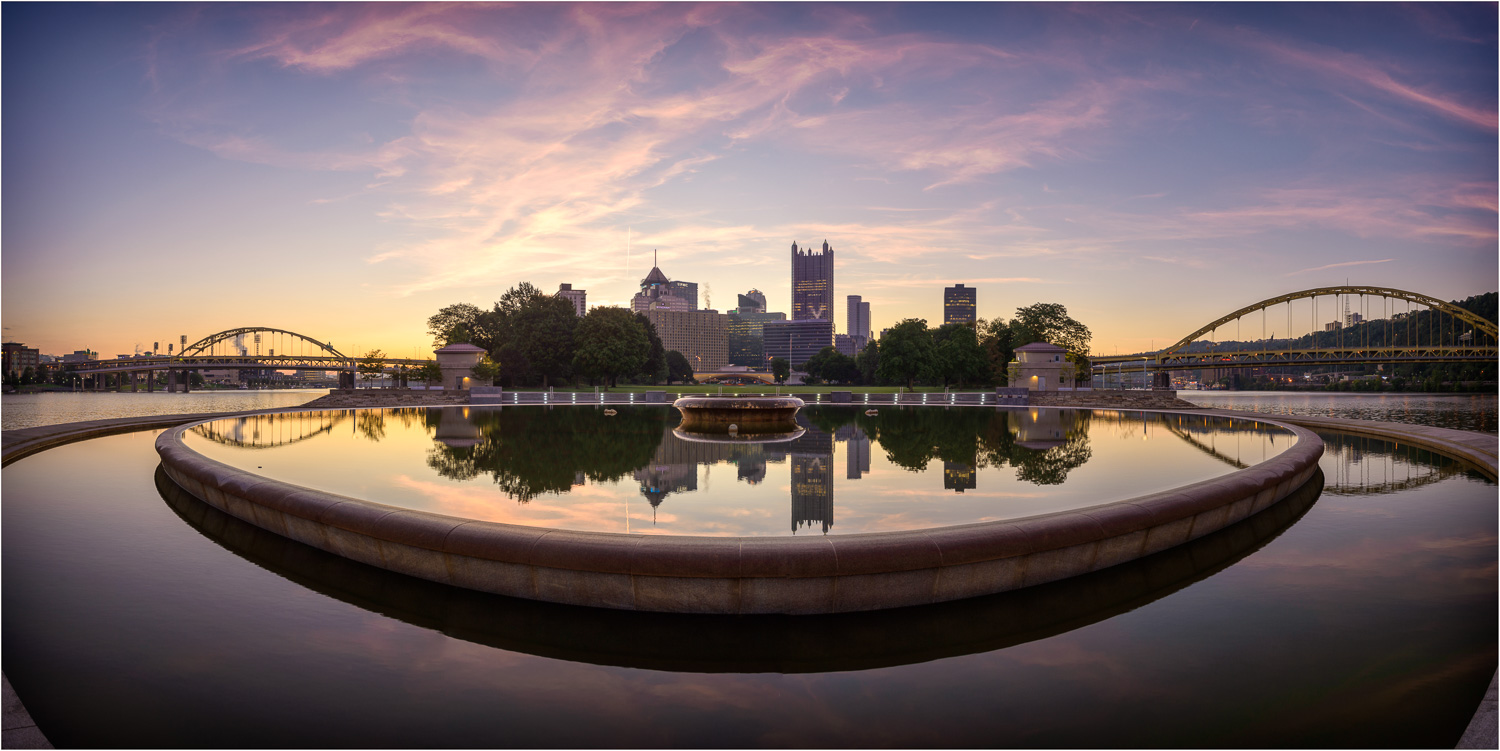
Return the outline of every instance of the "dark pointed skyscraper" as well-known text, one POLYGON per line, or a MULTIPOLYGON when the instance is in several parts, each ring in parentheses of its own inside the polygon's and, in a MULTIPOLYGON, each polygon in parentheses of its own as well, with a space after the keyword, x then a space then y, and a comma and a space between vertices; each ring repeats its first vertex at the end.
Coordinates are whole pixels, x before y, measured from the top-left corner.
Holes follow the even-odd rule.
POLYGON ((834 295, 834 255, 833 250, 825 239, 820 252, 809 249, 800 249, 796 243, 792 243, 792 320, 824 319, 833 322, 835 318, 834 295))

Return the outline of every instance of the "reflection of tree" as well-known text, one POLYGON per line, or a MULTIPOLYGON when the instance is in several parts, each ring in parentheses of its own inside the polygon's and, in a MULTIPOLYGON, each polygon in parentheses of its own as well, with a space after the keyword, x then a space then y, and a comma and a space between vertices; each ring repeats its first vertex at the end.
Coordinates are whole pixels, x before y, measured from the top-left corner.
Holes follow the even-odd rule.
POLYGON ((1017 479, 1039 485, 1056 485, 1064 482, 1070 470, 1082 465, 1091 458, 1091 450, 1086 432, 1071 432, 1063 445, 1040 450, 1034 450, 1017 446, 1011 454, 1010 461, 1017 471, 1017 479))
POLYGON ((385 410, 362 410, 356 413, 355 423, 356 431, 365 438, 376 443, 385 437, 385 410))
MULTIPOLYGON (((448 445, 438 441, 428 453, 428 465, 445 477, 464 480, 487 474, 493 476, 499 488, 520 502, 527 502, 539 494, 568 492, 580 473, 596 483, 617 480, 648 464, 677 414, 663 409, 618 407, 618 414, 609 418, 598 410, 582 408, 520 408, 470 411, 468 418, 478 435, 471 445, 448 445)), ((439 419, 435 410, 431 419, 439 419)))
POLYGON ((1088 438, 1089 410, 1056 410, 1018 411, 963 408, 951 409, 927 407, 887 408, 870 417, 853 410, 824 407, 807 409, 810 423, 827 429, 854 422, 876 441, 893 464, 911 471, 924 471, 933 459, 975 468, 1015 466, 1019 480, 1041 485, 1062 483, 1070 470, 1082 465, 1092 456, 1088 438))
POLYGON ((986 409, 948 409, 928 407, 913 407, 897 409, 884 409, 876 416, 860 416, 856 421, 885 451, 888 460, 905 469, 922 472, 932 459, 980 467, 984 448, 980 440, 995 433, 1008 434, 1004 427, 1004 413, 986 409), (992 427, 998 420, 1001 426, 997 431, 992 427))

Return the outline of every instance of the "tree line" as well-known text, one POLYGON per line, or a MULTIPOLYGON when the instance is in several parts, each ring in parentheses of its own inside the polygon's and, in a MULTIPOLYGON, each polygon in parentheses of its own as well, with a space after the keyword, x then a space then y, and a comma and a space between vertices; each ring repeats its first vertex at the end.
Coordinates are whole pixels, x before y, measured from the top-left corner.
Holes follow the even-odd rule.
POLYGON ((557 382, 580 378, 592 384, 616 385, 623 379, 652 383, 692 380, 692 368, 683 354, 665 349, 654 325, 645 315, 616 307, 594 307, 580 318, 569 300, 544 293, 531 283, 523 282, 507 290, 487 311, 467 302, 446 306, 428 319, 428 329, 437 348, 464 341, 487 351, 474 373, 475 378, 509 387, 536 386, 547 388, 557 382))
POLYGON ((952 386, 1007 385, 1015 348, 1039 341, 1063 347, 1079 382, 1088 379, 1088 350, 1092 334, 1086 326, 1069 316, 1064 305, 1053 303, 1037 303, 1017 310, 1015 317, 1008 321, 998 317, 992 320, 981 319, 974 324, 956 323, 930 328, 924 319, 904 319, 852 358, 828 346, 802 366, 808 381, 856 385, 897 385, 911 388, 918 384, 952 386))

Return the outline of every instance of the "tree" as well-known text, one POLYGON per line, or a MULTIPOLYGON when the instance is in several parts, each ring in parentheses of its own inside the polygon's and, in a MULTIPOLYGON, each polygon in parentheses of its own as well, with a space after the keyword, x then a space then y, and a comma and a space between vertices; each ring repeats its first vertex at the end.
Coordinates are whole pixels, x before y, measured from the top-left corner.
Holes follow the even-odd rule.
POLYGON ((830 346, 824 348, 811 358, 803 367, 810 377, 820 380, 845 384, 852 383, 859 378, 859 370, 854 359, 837 351, 835 347, 830 346))
POLYGON ((378 378, 383 372, 385 355, 382 350, 377 348, 367 352, 357 364, 357 369, 360 373, 363 380, 372 381, 378 378))
POLYGON ((786 359, 777 357, 771 360, 770 365, 774 380, 778 384, 784 383, 790 375, 790 364, 786 359))
POLYGON ((879 358, 879 349, 877 341, 871 339, 856 357, 856 362, 860 375, 860 380, 865 385, 874 385, 878 383, 877 373, 879 358))
POLYGON ((974 327, 961 323, 946 324, 933 332, 935 343, 933 365, 933 373, 941 379, 945 387, 955 381, 961 386, 965 383, 984 379, 988 370, 988 363, 978 342, 974 327))
POLYGON ((1089 372, 1088 355, 1091 333, 1087 327, 1069 316, 1064 305, 1052 303, 1037 303, 1025 308, 1019 308, 1011 324, 1013 349, 1035 342, 1045 342, 1062 347, 1068 351, 1067 358, 1081 378, 1089 372))
POLYGON ((479 318, 484 313, 477 306, 465 303, 459 303, 442 308, 439 312, 428 319, 428 331, 434 338, 434 348, 440 348, 454 343, 472 342, 479 318))
POLYGON ((483 356, 480 361, 473 366, 470 371, 472 378, 478 383, 491 387, 502 372, 502 367, 488 356, 483 356))
POLYGON ((411 371, 411 377, 423 381, 430 390, 434 382, 439 382, 443 379, 441 369, 434 360, 428 359, 411 371))
POLYGON ((645 363, 650 344, 646 331, 630 311, 616 307, 594 307, 579 323, 575 337, 576 345, 573 366, 576 371, 591 379, 606 379, 612 386, 619 377, 639 373, 645 363))
POLYGON ((649 345, 640 375, 648 382, 653 384, 663 380, 669 380, 669 365, 666 359, 666 351, 654 325, 647 316, 639 312, 634 314, 638 323, 646 333, 649 345))
POLYGON ((563 298, 539 294, 523 302, 518 310, 511 316, 512 322, 511 331, 517 342, 517 347, 528 363, 531 370, 542 375, 542 388, 548 388, 550 377, 565 377, 571 372, 574 353, 574 339, 579 319, 571 302, 563 298))
POLYGON ((676 350, 666 351, 665 356, 668 372, 666 380, 669 386, 674 379, 683 381, 685 383, 693 380, 693 368, 682 353, 676 350))
POLYGON ((933 341, 924 319, 905 319, 886 332, 880 343, 880 356, 876 375, 881 379, 905 384, 907 390, 911 389, 915 380, 926 377, 933 357, 933 341))
POLYGON ((988 364, 991 380, 1002 385, 1008 385, 1008 373, 1009 365, 1014 358, 1013 336, 1012 327, 999 317, 987 322, 982 320, 978 324, 979 341, 988 364))

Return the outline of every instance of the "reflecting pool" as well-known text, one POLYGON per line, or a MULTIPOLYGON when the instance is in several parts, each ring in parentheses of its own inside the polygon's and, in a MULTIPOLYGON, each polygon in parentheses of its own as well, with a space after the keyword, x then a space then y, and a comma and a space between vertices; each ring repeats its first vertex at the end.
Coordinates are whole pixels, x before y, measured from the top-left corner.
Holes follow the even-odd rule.
POLYGON ((157 747, 722 747, 990 747, 1453 747, 1495 670, 1497 623, 1496 485, 1458 464, 1380 440, 1327 434, 1321 481, 1263 513, 1178 549, 1068 581, 984 598, 888 612, 817 616, 681 616, 586 609, 489 596, 391 574, 286 541, 185 497, 158 474, 153 431, 83 441, 18 460, 4 472, 3 611, 4 670, 40 726, 56 746, 157 747))
POLYGON ((1206 416, 1075 410, 884 407, 872 416, 855 407, 809 406, 796 415, 802 432, 794 438, 761 443, 700 440, 675 429, 680 419, 676 409, 644 406, 616 408, 523 406, 306 412, 238 417, 204 424, 185 433, 186 446, 218 461, 284 482, 392 505, 472 519, 587 531, 732 536, 854 533, 916 529, 1021 517, 1125 499, 1222 475, 1277 455, 1295 441, 1291 432, 1262 422, 1206 416))

